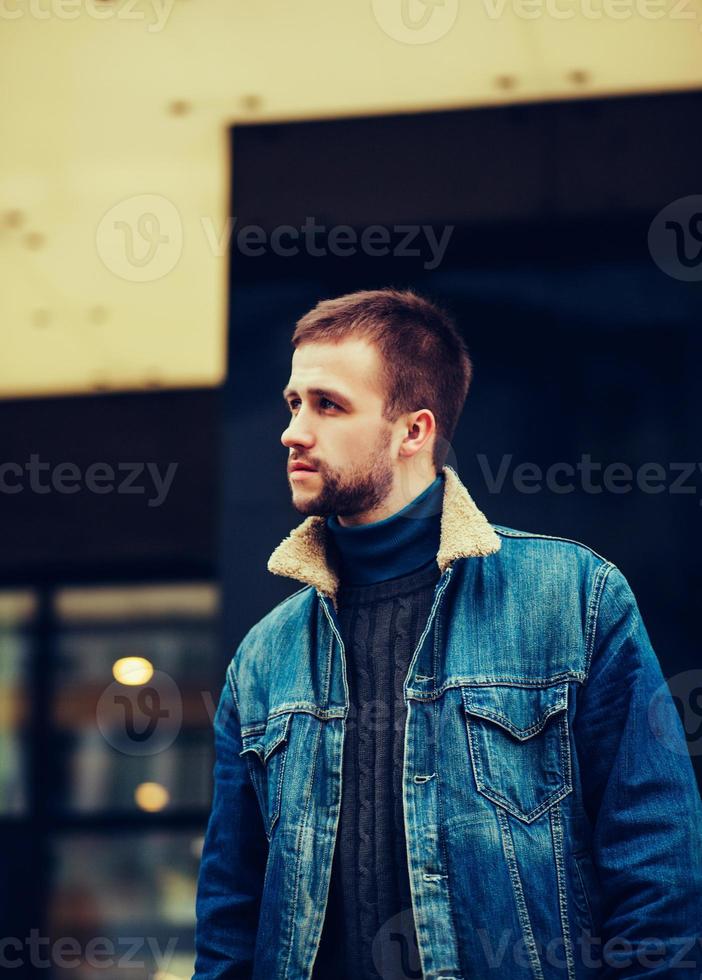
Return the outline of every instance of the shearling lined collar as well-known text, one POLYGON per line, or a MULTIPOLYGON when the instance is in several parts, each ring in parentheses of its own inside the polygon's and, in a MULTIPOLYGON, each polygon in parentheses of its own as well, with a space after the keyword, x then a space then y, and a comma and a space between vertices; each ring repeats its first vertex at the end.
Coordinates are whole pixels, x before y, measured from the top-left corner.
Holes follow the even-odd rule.
MULTIPOLYGON (((500 549, 500 540, 485 516, 478 508, 453 468, 446 464, 442 469, 445 478, 441 520, 440 542, 436 560, 441 573, 457 558, 486 556, 500 549)), ((338 573, 328 560, 326 518, 312 514, 300 524, 273 550, 267 564, 268 572, 292 578, 312 586, 322 594, 329 597, 335 605, 339 582, 338 573)))

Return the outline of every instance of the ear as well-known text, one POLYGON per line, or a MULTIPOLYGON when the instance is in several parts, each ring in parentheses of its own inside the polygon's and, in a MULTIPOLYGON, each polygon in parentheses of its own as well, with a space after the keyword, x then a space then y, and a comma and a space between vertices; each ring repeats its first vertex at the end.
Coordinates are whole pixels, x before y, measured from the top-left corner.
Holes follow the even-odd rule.
POLYGON ((436 423, 433 413, 427 409, 423 409, 416 412, 410 413, 406 416, 406 433, 402 440, 400 447, 400 455, 407 457, 414 456, 427 446, 436 432, 436 423))

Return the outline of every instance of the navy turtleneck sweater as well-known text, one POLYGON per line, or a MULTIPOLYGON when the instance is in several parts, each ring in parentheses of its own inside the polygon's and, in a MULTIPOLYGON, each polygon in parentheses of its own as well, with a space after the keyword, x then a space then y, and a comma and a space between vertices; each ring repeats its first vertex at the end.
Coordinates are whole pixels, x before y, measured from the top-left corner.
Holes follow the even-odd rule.
POLYGON ((350 711, 345 722, 341 806, 324 926, 312 976, 316 980, 402 980, 421 975, 412 910, 403 816, 402 785, 406 708, 402 690, 409 665, 429 613, 439 572, 436 557, 439 544, 444 478, 441 472, 429 487, 404 508, 382 521, 343 528, 335 517, 327 520, 329 548, 334 552, 339 573, 338 613, 345 653, 350 711))
POLYGON ((336 516, 328 517, 326 525, 340 562, 340 577, 343 585, 366 585, 394 578, 425 566, 434 560, 438 550, 444 483, 443 473, 439 473, 431 484, 408 504, 390 517, 371 523, 353 526, 342 526, 336 516))

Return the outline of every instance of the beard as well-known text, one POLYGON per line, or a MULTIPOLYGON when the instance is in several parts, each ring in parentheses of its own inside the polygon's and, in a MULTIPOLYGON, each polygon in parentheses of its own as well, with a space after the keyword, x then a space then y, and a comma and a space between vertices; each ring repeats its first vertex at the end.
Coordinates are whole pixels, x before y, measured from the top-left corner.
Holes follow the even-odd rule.
POLYGON ((391 441, 391 432, 388 428, 382 434, 374 451, 363 464, 354 464, 343 471, 333 469, 322 464, 317 467, 323 487, 315 497, 292 504, 299 512, 306 515, 351 517, 378 507, 392 491, 394 479, 393 471, 387 451, 391 441))

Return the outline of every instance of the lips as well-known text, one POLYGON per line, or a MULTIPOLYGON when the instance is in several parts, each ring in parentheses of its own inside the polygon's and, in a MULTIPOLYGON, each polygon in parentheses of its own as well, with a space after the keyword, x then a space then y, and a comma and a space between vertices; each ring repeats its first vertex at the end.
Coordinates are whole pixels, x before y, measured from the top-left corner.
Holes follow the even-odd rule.
POLYGON ((314 467, 310 465, 305 463, 295 462, 290 465, 289 470, 290 472, 301 471, 299 470, 308 471, 317 471, 314 467))

